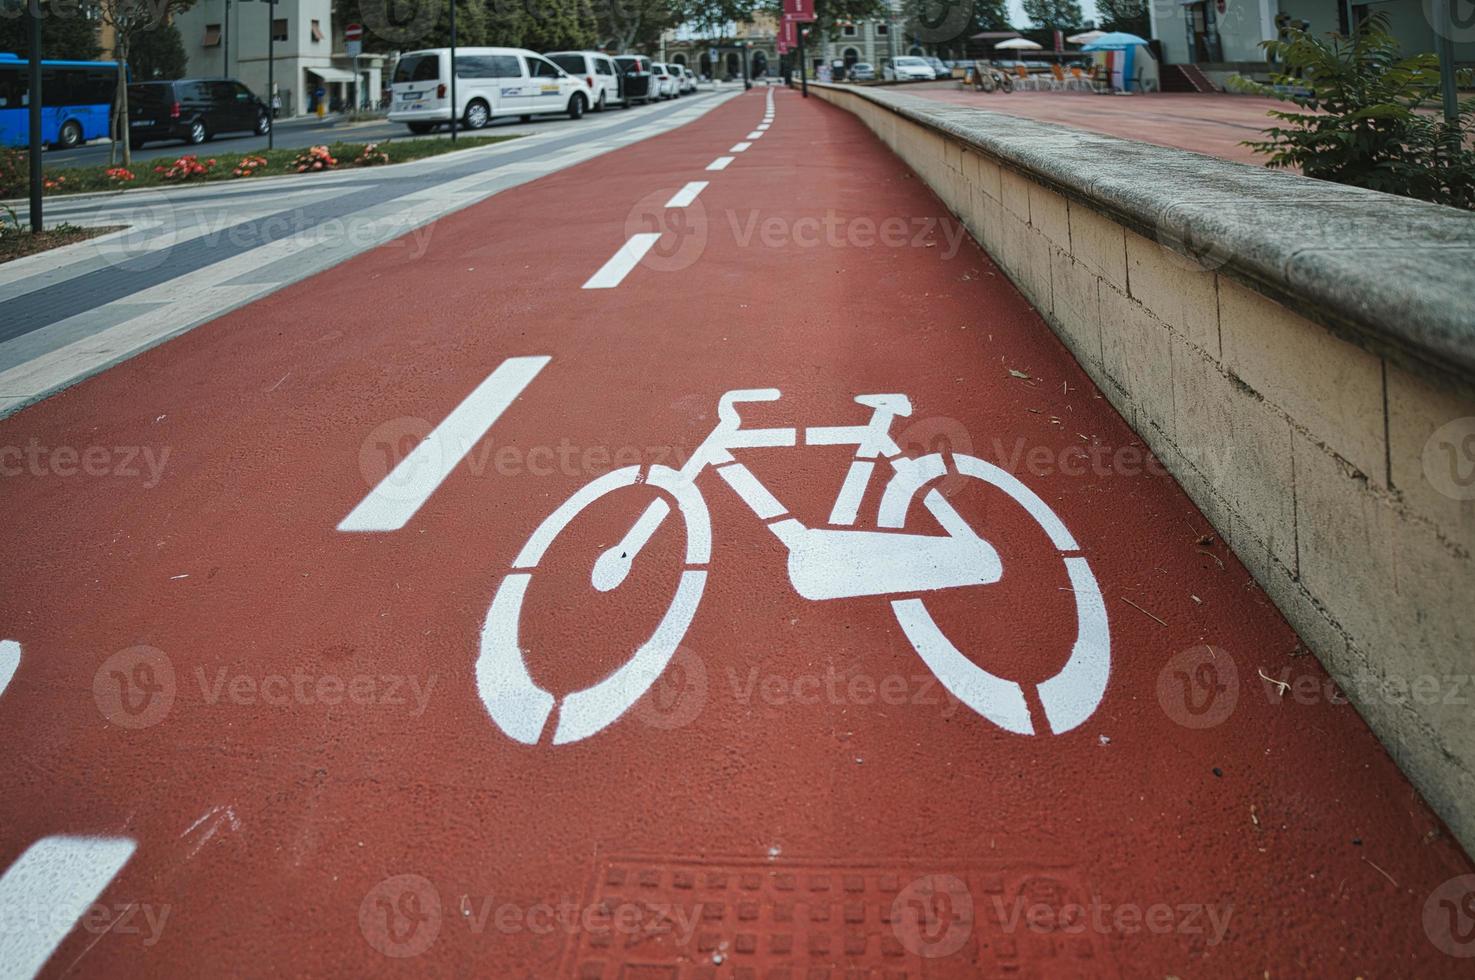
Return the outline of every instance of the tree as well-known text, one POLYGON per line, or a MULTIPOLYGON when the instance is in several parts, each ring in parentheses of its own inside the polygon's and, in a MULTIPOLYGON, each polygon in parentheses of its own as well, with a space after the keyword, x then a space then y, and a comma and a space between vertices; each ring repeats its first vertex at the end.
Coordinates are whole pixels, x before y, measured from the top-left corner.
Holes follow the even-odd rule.
MULTIPOLYGON (((495 44, 530 48, 535 50, 580 49, 591 47, 595 43, 598 30, 591 0, 487 0, 488 34, 495 44)), ((458 28, 461 7, 458 7, 458 28)))
POLYGON ((594 12, 600 45, 617 53, 621 53, 651 47, 657 43, 662 32, 679 25, 682 12, 673 0, 593 0, 594 12))
POLYGON ((172 22, 152 29, 143 31, 135 38, 127 60, 133 81, 181 78, 187 71, 188 61, 179 30, 172 22))
MULTIPOLYGON (((42 0, 40 7, 43 14, 42 29, 42 52, 44 57, 73 60, 95 60, 100 52, 95 12, 87 4, 75 2, 59 2, 42 0)), ((29 26, 24 13, 29 0, 0 0, 0 51, 12 52, 25 59, 29 53, 29 26)))
MULTIPOLYGON (((450 4, 444 0, 334 0, 332 9, 335 22, 341 24, 358 23, 364 26, 363 48, 366 52, 385 53, 448 45, 450 36, 450 4)), ((502 0, 456 0, 456 19, 458 46, 483 45, 489 43, 510 46, 523 46, 521 34, 499 35, 492 32, 489 4, 503 4, 502 0)), ((513 24, 510 19, 504 19, 503 28, 513 24)))
POLYGON ((1022 6, 1027 17, 1038 27, 1048 31, 1059 30, 1070 33, 1082 26, 1084 19, 1079 3, 1075 0, 1022 0, 1022 6))
POLYGON ((1136 34, 1142 37, 1148 37, 1150 30, 1150 21, 1147 0, 1097 0, 1097 8, 1102 20, 1102 29, 1108 31, 1121 31, 1136 34))
POLYGON ((113 156, 116 163, 116 152, 121 144, 123 166, 131 166, 131 147, 128 140, 127 72, 124 67, 135 43, 144 33, 163 27, 172 14, 187 9, 195 0, 96 0, 96 10, 101 23, 112 28, 114 37, 114 57, 118 63, 113 119, 113 156))
POLYGON ((966 55, 968 42, 972 35, 986 31, 1012 30, 1005 0, 904 0, 903 7, 907 36, 922 44, 966 55))

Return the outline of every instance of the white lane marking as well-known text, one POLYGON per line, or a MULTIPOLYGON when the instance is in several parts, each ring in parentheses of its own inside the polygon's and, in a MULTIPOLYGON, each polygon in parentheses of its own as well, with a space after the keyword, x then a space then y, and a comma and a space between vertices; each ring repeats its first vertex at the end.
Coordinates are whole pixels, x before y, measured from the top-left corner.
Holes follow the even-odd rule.
POLYGON ((37 975, 82 915, 87 912, 136 850, 137 842, 128 838, 107 838, 48 836, 33 843, 0 879, 0 974, 7 978, 30 978, 37 975))
POLYGON ((734 158, 730 156, 725 156, 717 158, 705 168, 709 171, 720 171, 726 169, 728 165, 732 162, 734 158))
POLYGON ((666 205, 667 208, 685 208, 695 201, 700 192, 708 186, 708 181, 694 181, 688 183, 669 200, 666 205))
POLYGON ((767 131, 770 128, 771 124, 770 122, 764 122, 759 125, 756 129, 756 131, 761 132, 767 131))
POLYGON ((500 365, 423 440, 389 472, 337 527, 339 531, 392 531, 402 528, 429 498, 464 456, 485 434, 512 402, 552 358, 546 356, 511 357, 500 365))
POLYGON ((745 139, 752 141, 759 139, 763 134, 761 130, 755 130, 747 135, 745 139))
POLYGON ((738 153, 743 152, 752 145, 750 142, 739 142, 732 147, 729 152, 734 153, 738 153))
POLYGON ((636 233, 583 285, 583 289, 604 289, 617 287, 628 274, 639 262, 660 237, 660 232, 636 233))
POLYGON ((3 694, 18 668, 21 654, 21 646, 17 641, 9 640, 0 641, 0 694, 3 694))

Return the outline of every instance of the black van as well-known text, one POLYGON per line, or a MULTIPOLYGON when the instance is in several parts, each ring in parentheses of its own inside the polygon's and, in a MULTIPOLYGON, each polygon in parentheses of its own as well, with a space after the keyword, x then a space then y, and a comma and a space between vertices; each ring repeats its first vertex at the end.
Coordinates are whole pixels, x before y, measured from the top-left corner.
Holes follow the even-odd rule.
POLYGON ((186 79, 182 80, 135 83, 128 86, 130 144, 135 147, 161 140, 182 140, 190 144, 199 144, 219 134, 235 132, 265 135, 271 128, 271 115, 266 104, 241 83, 233 79, 186 79))

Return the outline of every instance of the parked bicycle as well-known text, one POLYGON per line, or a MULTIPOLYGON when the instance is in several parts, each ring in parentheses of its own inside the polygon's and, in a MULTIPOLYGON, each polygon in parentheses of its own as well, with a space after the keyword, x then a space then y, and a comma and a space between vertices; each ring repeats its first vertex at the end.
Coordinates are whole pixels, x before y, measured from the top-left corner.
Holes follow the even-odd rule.
POLYGON ((971 75, 972 84, 977 91, 988 93, 998 90, 1007 93, 1012 92, 1014 88, 1014 82, 1012 76, 988 63, 980 61, 975 63, 971 75))

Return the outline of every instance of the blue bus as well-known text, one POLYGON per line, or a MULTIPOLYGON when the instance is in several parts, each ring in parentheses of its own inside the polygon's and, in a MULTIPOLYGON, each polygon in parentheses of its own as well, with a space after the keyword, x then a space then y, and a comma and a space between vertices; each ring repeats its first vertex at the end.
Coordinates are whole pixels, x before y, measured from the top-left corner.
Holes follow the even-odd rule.
MULTIPOLYGON (((117 62, 42 60, 42 140, 45 145, 63 148, 79 146, 91 139, 108 136, 111 112, 117 83, 117 62)), ((0 147, 25 147, 29 141, 29 67, 27 59, 0 51, 0 147)))

